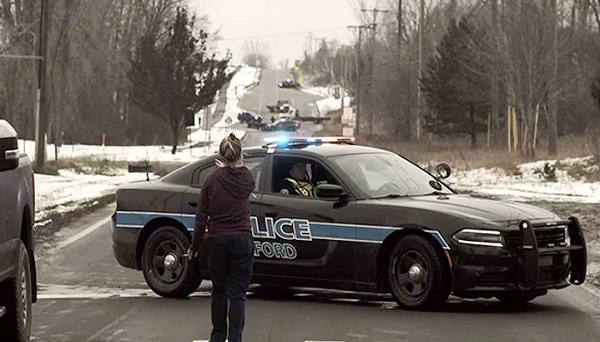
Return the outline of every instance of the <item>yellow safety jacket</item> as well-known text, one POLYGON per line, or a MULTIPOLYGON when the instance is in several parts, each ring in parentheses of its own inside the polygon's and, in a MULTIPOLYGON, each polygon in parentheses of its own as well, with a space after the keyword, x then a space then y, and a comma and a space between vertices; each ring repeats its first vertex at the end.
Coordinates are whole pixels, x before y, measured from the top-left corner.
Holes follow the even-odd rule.
POLYGON ((304 181, 297 181, 292 178, 287 177, 289 178, 285 178, 285 180, 292 184, 296 193, 301 196, 310 196, 314 197, 315 196, 314 187, 312 183, 304 181))

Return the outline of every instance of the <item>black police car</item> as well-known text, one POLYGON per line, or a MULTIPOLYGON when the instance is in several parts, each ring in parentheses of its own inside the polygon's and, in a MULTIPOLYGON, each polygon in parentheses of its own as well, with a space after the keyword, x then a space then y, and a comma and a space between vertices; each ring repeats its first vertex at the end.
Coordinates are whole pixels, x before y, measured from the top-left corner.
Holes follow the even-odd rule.
POLYGON ((290 79, 287 79, 277 85, 279 86, 277 87, 284 88, 299 88, 300 84, 290 79))
POLYGON ((299 129, 301 125, 299 121, 290 118, 286 116, 276 120, 272 123, 261 126, 260 130, 267 131, 295 131, 299 129))
POLYGON ((248 123, 251 121, 256 119, 257 115, 249 112, 239 112, 237 116, 239 122, 244 123, 244 122, 248 123))
MULTIPOLYGON (((463 297, 496 297, 502 301, 524 303, 553 289, 582 284, 586 273, 586 247, 580 224, 574 216, 564 220, 546 210, 530 205, 476 198, 455 193, 442 179, 449 177, 450 169, 446 164, 439 164, 438 178, 401 156, 384 150, 354 145, 351 138, 301 138, 267 143, 261 147, 244 149, 244 162, 256 179, 256 189, 250 198, 255 251, 254 284, 330 288, 345 290, 389 292, 401 306, 409 308, 433 308, 445 302, 450 293, 463 297), (279 186, 294 164, 306 164, 306 174, 316 187, 316 197, 300 197, 281 193, 279 186)), ((189 245, 202 182, 215 168, 213 155, 183 167, 157 180, 122 185, 116 192, 117 203, 112 232, 114 254, 120 265, 142 271, 150 288, 159 295, 167 297, 184 297, 195 291, 203 279, 209 279, 204 248, 197 263, 187 263, 184 255, 189 245)))

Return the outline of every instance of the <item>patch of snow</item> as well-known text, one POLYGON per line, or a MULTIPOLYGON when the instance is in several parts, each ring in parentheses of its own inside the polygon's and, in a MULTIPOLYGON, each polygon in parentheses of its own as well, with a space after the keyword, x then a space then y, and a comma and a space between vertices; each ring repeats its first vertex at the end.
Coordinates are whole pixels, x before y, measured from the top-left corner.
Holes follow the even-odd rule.
MULTIPOLYGON (((569 176, 565 170, 559 169, 555 170, 556 181, 547 181, 535 171, 543 170, 545 163, 554 166, 558 161, 552 160, 547 160, 521 164, 517 166, 519 173, 511 174, 502 169, 496 168, 482 168, 470 170, 457 170, 447 181, 454 188, 460 191, 467 191, 489 195, 494 195, 513 200, 535 200, 590 203, 600 203, 600 182, 586 182, 569 176)), ((574 165, 587 162, 589 158, 571 158, 559 161, 562 165, 574 165)))
MULTIPOLYGON (((334 87, 307 87, 300 89, 304 92, 308 93, 312 95, 323 97, 323 99, 317 100, 316 105, 320 114, 323 115, 327 115, 329 112, 339 110, 342 108, 342 98, 336 99, 334 96, 334 87)), ((351 98, 347 96, 344 96, 344 104, 350 104, 351 98)), ((345 94, 345 90, 340 89, 341 94, 345 94)))
MULTIPOLYGON (((128 173, 125 169, 113 176, 91 175, 79 174, 70 170, 59 170, 59 175, 35 174, 36 217, 35 220, 38 224, 44 221, 49 214, 54 213, 63 213, 71 211, 82 204, 113 193, 120 184, 138 181, 145 181, 146 177, 145 173, 128 173)), ((151 175, 152 180, 156 178, 156 175, 151 175)))
POLYGON ((324 97, 328 97, 331 95, 329 87, 314 87, 308 86, 310 87, 302 87, 301 89, 302 91, 312 95, 324 97))

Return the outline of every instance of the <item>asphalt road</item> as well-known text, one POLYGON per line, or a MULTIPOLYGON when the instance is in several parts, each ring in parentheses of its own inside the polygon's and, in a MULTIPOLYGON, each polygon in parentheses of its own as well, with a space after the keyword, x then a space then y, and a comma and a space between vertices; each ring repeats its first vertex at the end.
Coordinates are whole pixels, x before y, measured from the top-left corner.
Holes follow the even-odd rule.
MULTIPOLYGON (((279 88, 277 84, 286 79, 292 77, 290 73, 284 70, 262 70, 259 85, 249 90, 242 99, 240 106, 244 110, 255 113, 263 117, 264 122, 270 122, 271 117, 277 113, 270 113, 266 106, 276 104, 277 100, 288 100, 293 108, 299 109, 300 116, 319 116, 315 103, 320 97, 306 93, 296 89, 291 89, 279 88)), ((254 146, 263 145, 265 137, 294 137, 313 136, 320 128, 319 126, 309 122, 302 122, 299 130, 295 132, 263 132, 253 129, 249 129, 244 139, 244 146, 254 146)), ((237 123, 234 127, 242 130, 246 125, 237 123)))
MULTIPOLYGON (((493 300, 464 301, 453 297, 440 312, 419 312, 402 310, 387 296, 314 289, 291 289, 287 291, 270 292, 253 285, 249 293, 245 333, 245 341, 255 342, 336 341, 530 341, 600 341, 600 297, 581 287, 571 287, 561 291, 553 291, 520 309, 506 307, 493 300)), ((114 209, 114 204, 89 214, 62 230, 56 237, 56 242, 43 246, 38 256, 38 266, 40 289, 40 300, 34 307, 33 341, 60 342, 65 341, 206 341, 210 333, 210 282, 205 281, 193 296, 186 300, 172 300, 158 297, 149 290, 141 273, 119 267, 112 254, 109 217, 114 209)), ((265 71, 260 85, 252 90, 243 100, 242 107, 251 110, 275 99, 275 81, 289 77, 281 72, 265 71)), ((316 97, 291 90, 277 90, 288 92, 295 102, 302 101, 306 110, 316 97)), ((260 144, 267 133, 251 131, 244 140, 246 145, 260 144)), ((310 135, 316 132, 317 126, 305 125, 296 135, 310 135)))
MULTIPOLYGON (((480 341, 600 341, 600 299, 584 289, 572 287, 562 291, 555 291, 524 308, 518 309, 504 307, 494 300, 463 301, 453 297, 441 312, 418 312, 402 310, 387 296, 313 289, 299 289, 270 293, 254 285, 249 294, 245 335, 246 341, 480 341)), ((159 298, 149 291, 140 272, 124 269, 117 264, 112 255, 110 232, 110 224, 106 222, 80 239, 73 241, 74 235, 111 214, 115 207, 111 205, 80 220, 64 231, 57 245, 42 255, 39 263, 40 301, 34 305, 33 341, 196 341, 207 340, 210 332, 210 282, 204 282, 198 291, 188 300, 174 300, 159 298)))

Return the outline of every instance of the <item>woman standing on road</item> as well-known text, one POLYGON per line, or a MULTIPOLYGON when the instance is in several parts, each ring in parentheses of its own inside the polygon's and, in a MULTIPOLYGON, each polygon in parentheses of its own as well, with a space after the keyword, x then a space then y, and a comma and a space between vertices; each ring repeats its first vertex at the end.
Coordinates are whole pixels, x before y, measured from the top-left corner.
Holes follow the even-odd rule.
POLYGON ((196 257, 202 241, 206 225, 208 224, 207 249, 208 263, 213 285, 211 312, 213 329, 211 333, 210 342, 223 342, 228 338, 228 342, 241 342, 244 325, 246 293, 251 281, 253 264, 254 244, 251 230, 249 197, 255 187, 253 176, 243 164, 241 141, 231 133, 227 138, 222 140, 219 150, 219 157, 216 162, 217 169, 207 177, 202 187, 196 214, 195 225, 192 243, 188 252, 188 259, 196 257), (227 323, 229 317, 229 329, 227 323))

